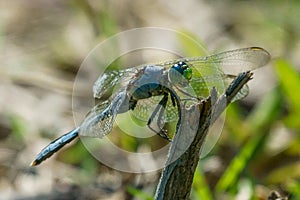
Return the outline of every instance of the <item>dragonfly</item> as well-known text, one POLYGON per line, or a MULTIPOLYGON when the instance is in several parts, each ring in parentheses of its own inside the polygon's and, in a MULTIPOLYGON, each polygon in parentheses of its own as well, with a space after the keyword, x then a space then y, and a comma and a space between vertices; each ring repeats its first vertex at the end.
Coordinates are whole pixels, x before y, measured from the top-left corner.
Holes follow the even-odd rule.
MULTIPOLYGON (((203 57, 181 58, 154 64, 146 64, 121 70, 109 71, 103 74, 98 78, 93 87, 94 98, 100 99, 112 88, 116 87, 107 100, 101 101, 91 109, 79 126, 73 130, 61 136, 50 143, 40 152, 31 164, 33 166, 38 165, 45 160, 50 157, 68 143, 80 136, 96 137, 101 138, 110 133, 113 127, 114 121, 117 115, 123 113, 130 111, 136 118, 147 122, 147 126, 158 135, 171 142, 166 130, 163 127, 164 123, 176 121, 178 125, 181 121, 181 110, 182 102, 190 100, 197 100, 202 99, 208 96, 211 88, 217 87, 219 92, 224 91, 229 84, 228 80, 235 78, 238 73, 244 70, 253 70, 267 64, 270 59, 270 55, 265 49, 258 47, 247 47, 223 52, 203 57)), ((243 98, 248 95, 249 90, 246 84, 234 98, 236 100, 243 98)))

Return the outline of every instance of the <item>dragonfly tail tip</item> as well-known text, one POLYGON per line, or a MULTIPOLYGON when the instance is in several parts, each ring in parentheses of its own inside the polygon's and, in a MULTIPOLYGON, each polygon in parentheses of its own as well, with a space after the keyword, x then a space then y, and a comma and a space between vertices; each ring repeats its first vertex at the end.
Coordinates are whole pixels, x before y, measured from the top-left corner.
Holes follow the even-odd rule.
POLYGON ((38 163, 37 160, 35 160, 31 162, 30 166, 35 166, 39 165, 39 161, 38 163))

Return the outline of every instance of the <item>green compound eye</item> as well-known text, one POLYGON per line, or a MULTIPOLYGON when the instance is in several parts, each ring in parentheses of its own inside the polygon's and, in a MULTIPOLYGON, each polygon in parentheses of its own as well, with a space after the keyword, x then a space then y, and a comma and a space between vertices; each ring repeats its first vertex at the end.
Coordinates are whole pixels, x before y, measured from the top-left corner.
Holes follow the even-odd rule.
POLYGON ((191 68, 185 62, 181 61, 173 65, 172 66, 169 72, 169 80, 174 84, 178 84, 182 86, 187 85, 189 80, 192 78, 192 73, 193 73, 191 68))
POLYGON ((187 67, 183 72, 183 75, 185 79, 190 80, 192 77, 193 72, 191 68, 187 67))

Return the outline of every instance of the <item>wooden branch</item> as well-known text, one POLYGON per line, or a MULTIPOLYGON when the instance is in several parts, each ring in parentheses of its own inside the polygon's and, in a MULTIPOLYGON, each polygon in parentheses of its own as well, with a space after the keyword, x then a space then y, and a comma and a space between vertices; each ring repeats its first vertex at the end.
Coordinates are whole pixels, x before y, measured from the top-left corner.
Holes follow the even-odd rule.
POLYGON ((202 148, 210 126, 219 116, 224 111, 226 107, 240 90, 252 77, 252 73, 249 71, 240 74, 236 77, 224 93, 218 100, 216 88, 212 89, 208 98, 194 104, 188 108, 185 106, 181 105, 181 124, 177 124, 176 133, 173 142, 171 146, 166 164, 161 176, 156 192, 155 197, 156 200, 162 200, 189 199, 194 174, 199 160, 201 148, 202 148))

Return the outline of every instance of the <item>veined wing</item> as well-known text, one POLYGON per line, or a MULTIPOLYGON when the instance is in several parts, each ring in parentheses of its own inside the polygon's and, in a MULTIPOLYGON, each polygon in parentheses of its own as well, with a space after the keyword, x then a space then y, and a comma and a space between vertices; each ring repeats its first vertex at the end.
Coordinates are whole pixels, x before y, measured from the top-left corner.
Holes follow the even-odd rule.
MULTIPOLYGON (((190 84, 196 94, 199 98, 208 96, 212 87, 216 87, 219 93, 223 93, 228 86, 230 82, 227 75, 233 77, 239 73, 255 69, 260 67, 266 64, 270 59, 270 55, 267 51, 262 48, 258 47, 250 47, 227 51, 205 57, 183 58, 161 64, 169 67, 176 63, 180 61, 186 62, 193 70, 193 76, 191 80, 190 79, 190 84)), ((245 97, 248 93, 247 85, 243 93, 240 97, 245 97)))
MULTIPOLYGON (((267 51, 262 48, 258 47, 250 47, 246 48, 239 49, 223 52, 205 57, 183 58, 178 60, 188 63, 193 70, 193 77, 190 81, 190 85, 194 90, 198 97, 206 97, 209 93, 212 87, 216 87, 219 93, 223 93, 228 86, 231 80, 228 82, 228 77, 234 78, 236 74, 243 72, 256 69, 266 64, 270 59, 270 55, 267 51)), ((247 96, 249 87, 245 86, 236 97, 235 100, 237 100, 247 96)))
MULTIPOLYGON (((134 109, 135 110, 129 111, 133 116, 139 120, 146 122, 148 121, 151 115, 161 99, 164 97, 162 96, 154 96, 146 99, 142 99, 138 101, 134 109)), ((165 122, 171 122, 177 120, 178 118, 177 108, 173 106, 171 99, 169 98, 165 109, 164 114, 161 119, 165 122)))
POLYGON ((112 98, 101 103, 95 106, 87 115, 82 123, 80 127, 80 133, 78 133, 82 136, 97 137, 101 138, 108 134, 112 129, 116 115, 117 115, 120 108, 124 102, 126 98, 126 89, 124 89, 124 90, 118 93, 113 97, 112 98))
POLYGON ((249 48, 244 48, 233 50, 223 52, 208 56, 204 57, 182 58, 175 60, 163 63, 161 63, 162 66, 167 65, 171 66, 179 61, 183 61, 188 63, 192 65, 196 68, 199 68, 207 66, 217 65, 224 73, 229 74, 235 74, 246 71, 256 69, 263 66, 268 63, 270 59, 270 55, 267 51, 262 48, 258 47, 247 47, 249 48))
POLYGON ((136 76, 139 71, 139 68, 138 68, 132 67, 134 68, 130 68, 122 70, 116 71, 110 71, 105 73, 100 76, 94 84, 93 89, 94 98, 99 98, 99 99, 106 93, 108 89, 110 89, 115 86, 119 84, 121 84, 124 88, 124 86, 128 85, 129 81, 136 76))

